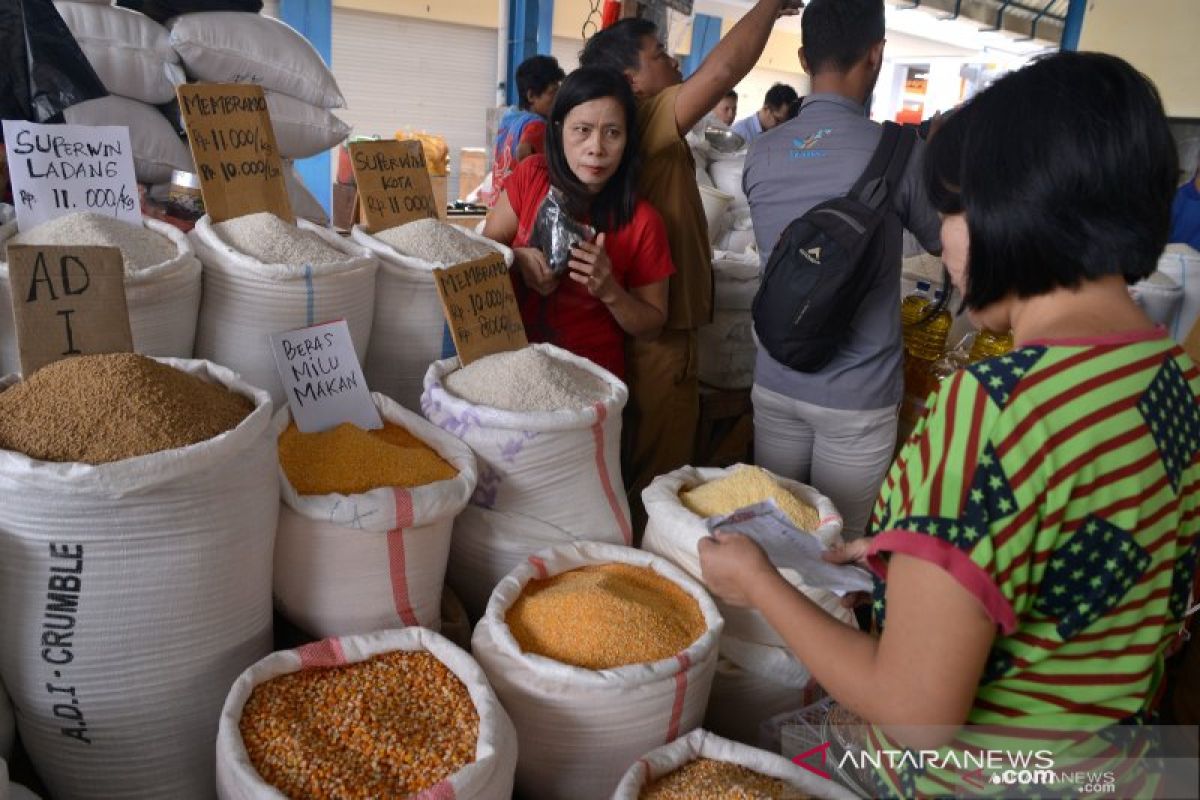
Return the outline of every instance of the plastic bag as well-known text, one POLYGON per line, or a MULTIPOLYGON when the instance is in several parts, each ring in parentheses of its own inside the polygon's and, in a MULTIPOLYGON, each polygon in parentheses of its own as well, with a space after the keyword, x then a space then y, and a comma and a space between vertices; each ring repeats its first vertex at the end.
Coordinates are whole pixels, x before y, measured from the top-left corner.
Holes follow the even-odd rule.
POLYGON ((61 121, 61 111, 75 104, 108 95, 103 84, 50 0, 16 0, 0 4, 0 51, 6 54, 0 73, 0 118, 41 123, 61 121))
POLYGON ((545 256, 553 275, 561 275, 567 271, 571 257, 571 249, 581 242, 593 240, 596 231, 590 226, 573 219, 566 208, 565 198, 557 188, 552 187, 543 201, 536 215, 530 243, 540 249, 545 256))

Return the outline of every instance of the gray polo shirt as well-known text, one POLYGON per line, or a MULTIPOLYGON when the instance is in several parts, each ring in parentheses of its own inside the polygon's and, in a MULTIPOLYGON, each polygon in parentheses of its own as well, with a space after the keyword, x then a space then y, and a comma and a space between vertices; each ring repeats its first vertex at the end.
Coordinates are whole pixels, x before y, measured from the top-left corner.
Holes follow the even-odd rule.
MULTIPOLYGON (((745 162, 743 185, 749 204, 761 259, 764 267, 775 243, 787 225, 816 204, 847 193, 865 169, 879 141, 883 127, 868 119, 862 106, 839 94, 817 94, 806 97, 798 117, 763 134, 753 142, 745 162)), ((901 262, 898 256, 892 278, 869 290, 850 326, 849 337, 832 361, 818 373, 800 373, 777 363, 760 346, 757 357, 754 383, 786 396, 822 407, 849 410, 878 409, 899 404, 903 390, 901 329, 899 318, 901 262)), ((922 145, 918 141, 900 189, 893 192, 894 207, 904 225, 929 252, 940 253, 940 221, 920 184, 922 145)), ((898 241, 893 252, 902 252, 898 241)))

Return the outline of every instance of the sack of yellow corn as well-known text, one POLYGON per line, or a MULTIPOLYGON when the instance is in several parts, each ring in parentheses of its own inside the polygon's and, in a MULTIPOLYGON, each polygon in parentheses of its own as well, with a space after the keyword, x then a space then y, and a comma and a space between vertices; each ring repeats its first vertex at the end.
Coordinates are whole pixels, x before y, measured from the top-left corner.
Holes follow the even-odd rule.
POLYGON ((812 797, 833 800, 852 800, 855 796, 835 782, 822 778, 775 753, 730 741, 703 729, 698 729, 679 739, 650 751, 628 768, 611 800, 722 800, 729 797, 769 797, 775 800, 805 800, 812 797))
POLYGON ((476 486, 476 460, 464 443, 378 392, 371 396, 385 423, 381 430, 366 431, 347 423, 319 434, 298 432, 286 407, 277 413, 273 424, 280 455, 281 510, 274 557, 274 597, 283 615, 312 636, 324 637, 415 625, 439 630, 442 592, 454 519, 467 503, 476 486))
POLYGON ((649 749, 700 726, 708 698, 717 656, 716 645, 723 623, 714 603, 698 583, 659 557, 627 547, 589 542, 579 542, 540 551, 508 574, 496 588, 472 638, 472 651, 516 725, 519 744, 517 786, 521 795, 549 800, 598 800, 609 797, 628 766, 649 749))
POLYGON ((231 688, 222 711, 217 742, 217 789, 221 800, 266 800, 283 796, 312 798, 453 797, 463 800, 508 800, 512 793, 517 740, 510 720, 472 657, 440 635, 419 627, 322 640, 296 649, 272 653, 244 671, 231 688))

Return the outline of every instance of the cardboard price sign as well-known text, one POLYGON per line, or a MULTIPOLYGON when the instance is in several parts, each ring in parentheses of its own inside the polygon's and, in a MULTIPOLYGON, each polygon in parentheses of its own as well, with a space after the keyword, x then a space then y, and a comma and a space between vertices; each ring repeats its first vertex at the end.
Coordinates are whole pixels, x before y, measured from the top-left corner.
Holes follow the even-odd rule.
POLYGON ((368 232, 374 233, 419 219, 438 217, 434 196, 422 146, 417 140, 400 141, 394 140, 349 143, 350 157, 360 199, 366 218, 368 232))
POLYGON ((128 127, 121 126, 43 125, 22 121, 3 120, 3 128, 8 162, 12 170, 13 196, 19 230, 27 231, 47 221, 72 213, 92 212, 114 217, 138 226, 142 225, 140 201, 135 175, 128 127))
POLYGON ((437 288, 460 362, 464 366, 487 355, 524 348, 528 342, 508 270, 502 256, 498 253, 477 260, 457 265, 451 268, 434 270, 437 288))
POLYGON ((123 260, 118 247, 9 245, 7 252, 13 309, 22 374, 27 377, 43 366, 69 356, 133 351, 133 344, 126 303, 123 260))
POLYGON ((256 85, 242 84, 200 84, 179 85, 177 93, 192 153, 200 179, 205 209, 213 222, 220 222, 257 212, 269 212, 292 224, 295 220, 283 176, 283 168, 262 88, 256 85))
POLYGON ((383 427, 383 422, 372 400, 345 319, 277 334, 270 337, 277 368, 281 377, 293 419, 301 432, 310 433, 323 432, 347 421, 363 429, 377 429, 383 427))

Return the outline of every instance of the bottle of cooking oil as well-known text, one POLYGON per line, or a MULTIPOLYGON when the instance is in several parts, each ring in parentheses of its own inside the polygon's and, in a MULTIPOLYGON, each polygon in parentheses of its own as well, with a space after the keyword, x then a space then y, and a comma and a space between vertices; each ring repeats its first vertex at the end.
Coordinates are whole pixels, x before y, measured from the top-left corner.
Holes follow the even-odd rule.
MULTIPOLYGON (((915 317, 918 321, 904 327, 904 388, 905 398, 900 415, 914 422, 924 411, 925 401, 930 393, 936 388, 938 379, 934 366, 943 356, 952 319, 949 311, 944 307, 928 318, 924 319, 930 305, 941 303, 942 290, 935 290, 931 301, 928 297, 923 299, 915 317)), ((902 305, 902 318, 905 309, 902 305)), ((915 301, 911 307, 916 308, 915 301)))
POLYGON ((1003 355, 1011 351, 1013 346, 1012 332, 998 333, 981 328, 977 335, 969 353, 969 362, 974 363, 983 359, 1003 355))
POLYGON ((904 334, 907 338, 909 329, 920 317, 929 300, 931 293, 931 284, 926 281, 917 281, 914 292, 903 298, 901 305, 901 322, 904 334))

